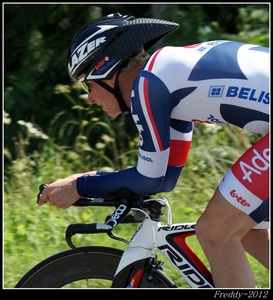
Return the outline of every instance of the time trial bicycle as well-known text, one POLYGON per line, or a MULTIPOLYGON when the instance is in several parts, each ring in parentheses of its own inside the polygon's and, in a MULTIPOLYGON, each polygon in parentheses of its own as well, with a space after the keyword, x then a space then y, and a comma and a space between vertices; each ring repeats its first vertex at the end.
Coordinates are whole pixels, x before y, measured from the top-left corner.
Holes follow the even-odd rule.
MULTIPOLYGON (((156 198, 151 195, 139 197, 126 190, 122 190, 108 198, 82 198, 73 205, 78 206, 88 206, 115 207, 114 212, 106 218, 104 223, 81 224, 71 224, 67 227, 65 236, 67 243, 71 249, 61 252, 50 257, 37 264, 20 279, 14 288, 77 288, 79 282, 85 281, 88 288, 179 288, 163 271, 163 261, 158 260, 158 252, 164 256, 184 279, 190 288, 215 288, 210 271, 187 243, 186 238, 195 235, 195 222, 189 222, 172 224, 172 215, 170 206, 166 198, 156 198), (102 246, 87 246, 77 248, 72 241, 72 236, 79 234, 101 234, 106 233, 112 238, 128 244, 125 250, 102 246), (125 223, 141 223, 129 241, 113 234, 113 230, 116 226, 125 223), (162 209, 167 208, 167 225, 161 225, 162 209)), ((268 228, 268 220, 255 227, 255 229, 263 229, 268 228)), ((40 193, 47 184, 42 184, 40 188, 40 193)))

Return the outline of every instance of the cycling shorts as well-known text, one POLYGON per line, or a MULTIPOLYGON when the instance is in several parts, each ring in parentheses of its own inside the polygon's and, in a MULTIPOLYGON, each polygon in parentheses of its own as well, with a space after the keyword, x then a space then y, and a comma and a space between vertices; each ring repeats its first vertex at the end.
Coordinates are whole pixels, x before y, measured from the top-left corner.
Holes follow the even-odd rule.
POLYGON ((259 223, 268 218, 269 218, 269 155, 270 151, 269 146, 269 132, 259 140, 240 157, 224 176, 218 187, 224 198, 234 206, 248 215, 256 222, 259 223))

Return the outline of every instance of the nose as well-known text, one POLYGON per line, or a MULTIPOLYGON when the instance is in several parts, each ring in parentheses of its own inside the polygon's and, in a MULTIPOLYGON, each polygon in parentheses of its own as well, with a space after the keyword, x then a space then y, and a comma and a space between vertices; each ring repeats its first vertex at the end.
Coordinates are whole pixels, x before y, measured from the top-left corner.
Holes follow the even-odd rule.
POLYGON ((88 103, 92 105, 96 104, 96 103, 95 99, 91 96, 91 93, 88 93, 88 103))

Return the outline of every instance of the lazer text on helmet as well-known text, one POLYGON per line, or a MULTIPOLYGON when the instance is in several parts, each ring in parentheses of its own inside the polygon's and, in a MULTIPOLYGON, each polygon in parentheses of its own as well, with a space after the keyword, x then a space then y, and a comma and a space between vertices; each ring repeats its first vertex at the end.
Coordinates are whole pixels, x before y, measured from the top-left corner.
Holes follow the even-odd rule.
POLYGON ((68 66, 70 73, 73 73, 74 68, 86 58, 88 54, 89 55, 92 54, 93 50, 94 50, 99 47, 102 43, 106 42, 106 37, 104 36, 90 42, 88 42, 84 44, 79 48, 77 50, 73 55, 71 58, 70 63, 68 66))

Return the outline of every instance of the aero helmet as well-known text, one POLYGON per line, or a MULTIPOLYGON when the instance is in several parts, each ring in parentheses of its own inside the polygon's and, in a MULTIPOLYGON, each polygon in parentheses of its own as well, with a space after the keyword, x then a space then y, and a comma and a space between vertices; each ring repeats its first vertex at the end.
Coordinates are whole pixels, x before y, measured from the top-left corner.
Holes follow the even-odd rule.
POLYGON ((75 35, 70 45, 68 52, 68 69, 71 78, 75 79, 84 72, 86 75, 84 80, 97 80, 110 79, 112 76, 132 54, 135 50, 142 46, 146 51, 150 48, 163 37, 177 28, 179 24, 163 20, 147 18, 140 18, 136 19, 134 16, 122 15, 118 13, 114 13, 103 17, 97 20, 91 22, 82 27, 75 35))

